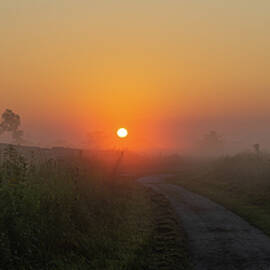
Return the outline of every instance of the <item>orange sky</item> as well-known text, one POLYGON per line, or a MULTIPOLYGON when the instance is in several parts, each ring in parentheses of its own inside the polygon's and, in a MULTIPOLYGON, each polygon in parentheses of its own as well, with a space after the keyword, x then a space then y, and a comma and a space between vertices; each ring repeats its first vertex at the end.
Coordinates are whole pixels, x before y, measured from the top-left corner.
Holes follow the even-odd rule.
POLYGON ((175 146, 181 148, 188 144, 188 138, 194 140, 210 129, 215 129, 229 136, 240 137, 249 134, 266 134, 270 116, 270 37, 268 32, 270 27, 270 4, 268 0, 255 1, 251 0, 227 1, 200 0, 180 1, 170 0, 128 1, 112 0, 86 1, 62 0, 56 1, 34 0, 9 0, 0 4, 0 61, 0 110, 11 108, 22 116, 24 130, 29 139, 36 142, 52 143, 58 140, 64 140, 75 145, 80 145, 84 139, 87 132, 102 131, 107 139, 107 145, 116 145, 114 134, 116 129, 123 126, 130 129, 129 147, 139 149, 150 147, 163 148, 175 146))

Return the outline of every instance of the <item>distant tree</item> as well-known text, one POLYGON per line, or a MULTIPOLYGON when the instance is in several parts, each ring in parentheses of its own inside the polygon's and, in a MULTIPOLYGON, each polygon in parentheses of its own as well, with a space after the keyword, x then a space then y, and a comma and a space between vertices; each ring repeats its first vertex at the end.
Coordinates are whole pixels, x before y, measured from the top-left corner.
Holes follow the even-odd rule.
POLYGON ((261 153, 260 144, 254 144, 253 146, 256 154, 259 155, 261 153))
POLYGON ((204 152, 204 153, 212 155, 222 154, 223 143, 222 138, 220 135, 218 135, 216 131, 211 131, 203 137, 202 141, 202 145, 204 152))
POLYGON ((106 140, 106 135, 101 131, 93 131, 95 132, 91 132, 87 133, 87 145, 92 147, 96 149, 104 148, 104 147, 106 140))
POLYGON ((4 133, 5 132, 11 132, 12 136, 16 143, 20 143, 22 141, 23 131, 18 129, 21 123, 19 115, 14 113, 12 110, 8 109, 6 109, 2 115, 2 117, 1 115, 2 120, 0 124, 0 135, 4 133))

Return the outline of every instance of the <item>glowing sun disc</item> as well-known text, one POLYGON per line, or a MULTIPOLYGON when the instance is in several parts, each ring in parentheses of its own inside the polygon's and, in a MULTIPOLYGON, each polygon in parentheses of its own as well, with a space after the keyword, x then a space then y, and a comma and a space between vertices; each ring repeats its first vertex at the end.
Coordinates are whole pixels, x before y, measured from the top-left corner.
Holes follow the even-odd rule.
POLYGON ((123 128, 119 128, 121 129, 118 129, 117 133, 118 137, 123 138, 127 137, 128 133, 127 129, 123 128))

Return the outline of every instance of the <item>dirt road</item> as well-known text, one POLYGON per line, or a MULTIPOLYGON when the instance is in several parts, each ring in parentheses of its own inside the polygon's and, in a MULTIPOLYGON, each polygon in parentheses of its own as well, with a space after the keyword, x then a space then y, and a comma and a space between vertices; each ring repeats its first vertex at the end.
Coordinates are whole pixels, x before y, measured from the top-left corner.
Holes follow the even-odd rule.
POLYGON ((167 197, 176 213, 188 236, 189 244, 189 248, 195 270, 227 270, 231 269, 244 270, 270 270, 270 238, 235 214, 230 211, 206 198, 188 191, 182 187, 162 182, 165 176, 155 176, 151 177, 144 177, 137 180, 146 186, 167 197))

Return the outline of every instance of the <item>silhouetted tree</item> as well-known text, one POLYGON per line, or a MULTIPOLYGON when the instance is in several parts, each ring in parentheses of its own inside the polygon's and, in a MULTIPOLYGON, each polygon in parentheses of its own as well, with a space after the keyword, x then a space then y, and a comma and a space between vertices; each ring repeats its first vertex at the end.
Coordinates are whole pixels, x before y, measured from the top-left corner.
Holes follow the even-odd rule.
POLYGON ((260 147, 260 144, 254 144, 253 146, 255 150, 255 152, 258 156, 261 152, 260 147))
POLYGON ((6 109, 2 115, 1 118, 2 118, 2 122, 0 124, 0 135, 4 133, 5 132, 11 132, 12 134, 12 138, 16 141, 14 142, 19 143, 22 141, 23 131, 18 129, 21 123, 19 115, 14 113, 12 110, 8 109, 6 109))
POLYGON ((104 144, 106 140, 106 135, 101 131, 94 131, 96 132, 91 132, 87 133, 87 144, 92 147, 97 149, 105 147, 104 146, 104 144))
POLYGON ((203 137, 202 144, 203 149, 206 154, 214 155, 221 154, 222 152, 223 144, 222 137, 219 135, 218 135, 216 131, 211 131, 203 137))

